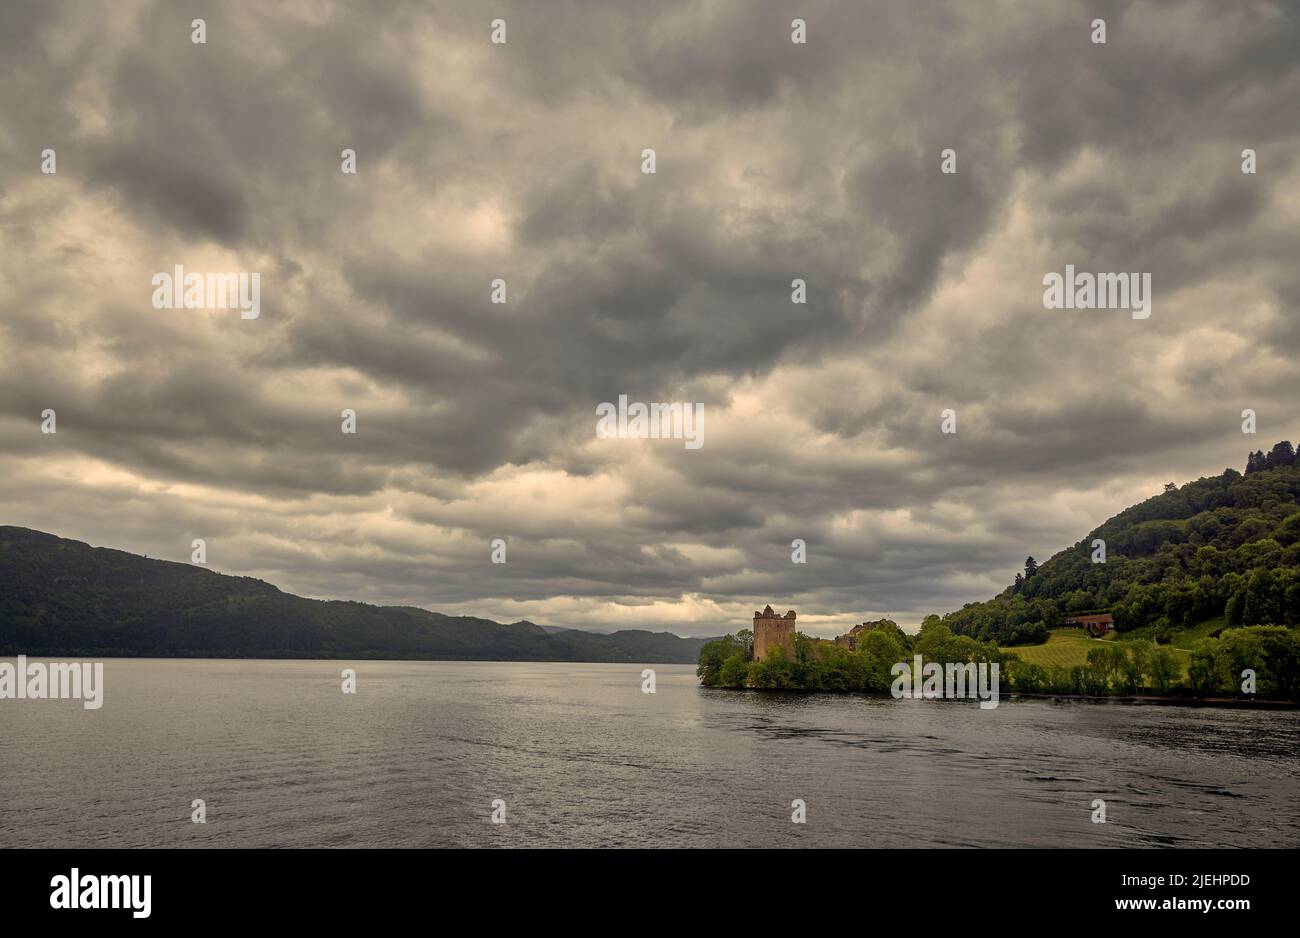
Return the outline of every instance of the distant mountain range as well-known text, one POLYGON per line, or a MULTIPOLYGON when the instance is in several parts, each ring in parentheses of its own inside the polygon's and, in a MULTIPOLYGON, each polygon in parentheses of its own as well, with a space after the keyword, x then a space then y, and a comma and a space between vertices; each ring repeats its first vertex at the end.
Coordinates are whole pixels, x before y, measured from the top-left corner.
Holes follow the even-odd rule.
POLYGON ((633 630, 600 633, 540 626, 527 621, 505 624, 481 618, 449 616, 413 607, 372 605, 358 602, 313 600, 285 593, 260 579, 222 575, 196 565, 156 560, 19 527, 0 526, 0 655, 163 657, 356 658, 659 663, 695 663, 706 638, 682 638, 670 633, 633 630))

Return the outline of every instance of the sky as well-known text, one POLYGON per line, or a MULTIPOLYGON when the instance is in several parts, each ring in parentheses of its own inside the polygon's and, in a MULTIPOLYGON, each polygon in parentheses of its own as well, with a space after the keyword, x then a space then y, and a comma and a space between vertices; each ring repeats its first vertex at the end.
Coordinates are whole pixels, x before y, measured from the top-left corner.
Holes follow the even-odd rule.
POLYGON ((0 6, 0 522, 186 563, 202 537, 211 569, 262 578, 289 592, 587 629, 645 628, 708 636, 743 627, 764 604, 797 611, 804 632, 830 636, 885 615, 907 626, 1000 592, 1031 553, 1041 561, 1164 485, 1243 467, 1248 451, 1300 436, 1294 417, 1300 318, 1300 2, 931 2, 530 0, 479 2, 17 2, 0 6), (1151 311, 1045 308, 1044 275, 1076 270, 1151 274, 1151 311), (153 277, 174 270, 259 273, 260 311, 155 308, 153 277), (598 435, 597 406, 619 400, 703 404, 703 443, 598 435), (1242 433, 1244 409, 1256 411, 1257 434, 1242 433), (356 412, 356 434, 342 433, 342 410, 356 412))

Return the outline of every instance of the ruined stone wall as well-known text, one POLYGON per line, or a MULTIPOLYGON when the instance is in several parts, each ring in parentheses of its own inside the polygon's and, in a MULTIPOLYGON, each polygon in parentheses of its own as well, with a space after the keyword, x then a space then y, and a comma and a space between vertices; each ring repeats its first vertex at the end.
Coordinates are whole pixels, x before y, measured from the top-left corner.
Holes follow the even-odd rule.
POLYGON ((771 649, 779 646, 784 648, 789 659, 793 660, 794 650, 795 619, 792 612, 785 617, 774 614, 755 614, 752 630, 754 635, 753 658, 756 662, 765 659, 771 649))

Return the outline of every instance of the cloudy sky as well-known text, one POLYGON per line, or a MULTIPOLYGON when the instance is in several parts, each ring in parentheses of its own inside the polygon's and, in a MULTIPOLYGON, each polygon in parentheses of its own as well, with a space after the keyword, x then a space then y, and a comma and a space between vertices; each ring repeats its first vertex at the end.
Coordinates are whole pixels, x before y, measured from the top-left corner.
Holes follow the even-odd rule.
POLYGON ((883 614, 909 625, 999 592, 1030 553, 1042 560, 1163 485, 1243 466, 1247 451, 1300 435, 1294 416, 1300 324, 1300 5, 1295 2, 929 2, 528 0, 481 2, 6 2, 0 13, 0 522, 179 561, 202 536, 213 569, 263 578, 291 592, 585 628, 647 627, 697 635, 736 629, 764 604, 797 609, 806 631, 827 635, 883 614), (1042 277, 1071 263, 1082 270, 1150 272, 1154 312, 1044 309, 1042 277), (262 313, 153 308, 151 277, 178 264, 195 271, 260 271, 262 313), (705 442, 596 438, 595 406, 622 393, 634 401, 703 402, 705 442), (1242 436, 1242 409, 1258 411, 1259 435, 1242 436), (507 539, 507 564, 491 564, 489 543, 507 539), (807 44, 790 42, 794 16, 807 20, 807 44), (341 149, 357 151, 357 174, 341 173, 341 149), (791 539, 807 541, 807 564, 791 563, 791 539), (807 280, 807 304, 791 303, 792 279, 807 280), (492 279, 506 279, 508 303, 491 303, 492 279), (1242 149, 1257 151, 1258 174, 1242 174, 1242 149), (193 17, 206 18, 207 44, 191 42, 193 17), (506 19, 506 44, 489 41, 494 16, 506 19), (957 151, 957 174, 940 172, 942 149, 957 151), (957 434, 939 432, 943 409, 957 412, 957 434), (57 434, 39 431, 44 408, 57 411, 57 434), (341 433, 342 409, 356 410, 358 433, 341 433), (1093 18, 1106 18, 1107 43, 1091 42, 1093 18), (57 151, 57 173, 40 172, 44 149, 57 151), (643 149, 656 150, 657 173, 642 173, 643 149))

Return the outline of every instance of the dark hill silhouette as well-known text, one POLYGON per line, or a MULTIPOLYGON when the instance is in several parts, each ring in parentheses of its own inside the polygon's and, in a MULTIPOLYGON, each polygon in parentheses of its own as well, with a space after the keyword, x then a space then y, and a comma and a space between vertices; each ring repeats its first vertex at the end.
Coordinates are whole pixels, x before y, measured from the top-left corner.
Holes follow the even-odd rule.
POLYGON ((195 565, 157 560, 18 527, 0 526, 0 654, 62 656, 375 658, 616 662, 643 663, 694 663, 705 639, 681 638, 670 633, 628 629, 604 635, 574 630, 551 631, 527 621, 505 624, 482 618, 448 616, 419 608, 309 599, 289 594, 259 579, 223 575, 195 565))

